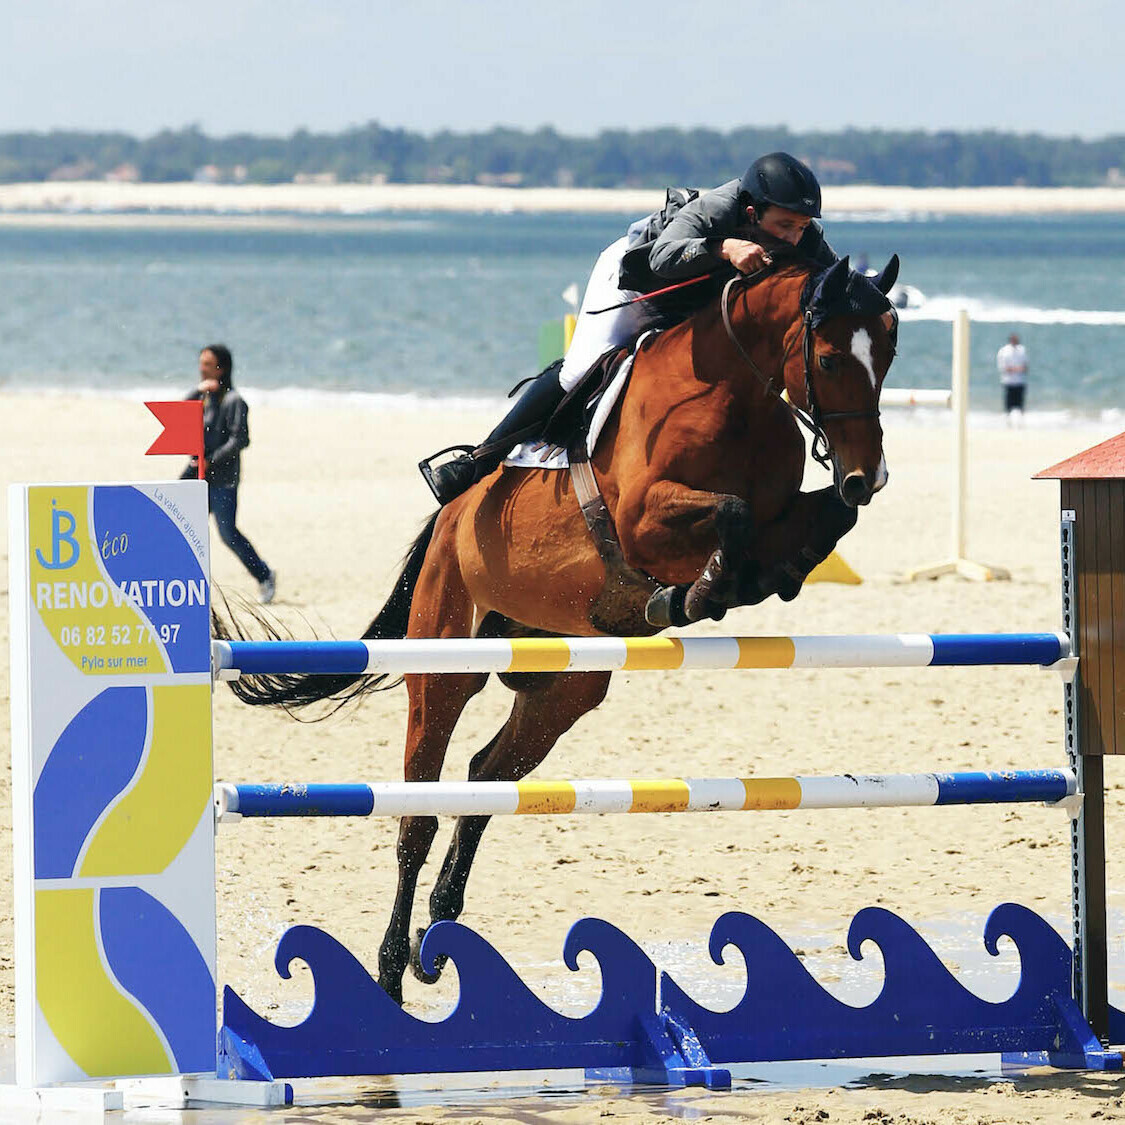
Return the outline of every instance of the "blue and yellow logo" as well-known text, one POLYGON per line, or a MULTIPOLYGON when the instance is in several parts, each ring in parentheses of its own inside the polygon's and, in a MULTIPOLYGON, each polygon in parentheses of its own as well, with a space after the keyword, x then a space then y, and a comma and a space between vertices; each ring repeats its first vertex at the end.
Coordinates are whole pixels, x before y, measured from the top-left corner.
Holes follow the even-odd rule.
POLYGON ((65 656, 84 674, 163 673, 170 670, 149 619, 101 567, 88 516, 90 488, 83 485, 53 489, 41 488, 29 490, 30 572, 32 606, 65 656))
POLYGON ((152 894, 135 885, 72 886, 70 880, 164 875, 198 831, 211 831, 210 686, 206 684, 111 687, 101 692, 74 717, 55 743, 36 783, 33 798, 37 1000, 54 1037, 88 1076, 188 1072, 214 1068, 214 982, 204 956, 180 920, 152 894))

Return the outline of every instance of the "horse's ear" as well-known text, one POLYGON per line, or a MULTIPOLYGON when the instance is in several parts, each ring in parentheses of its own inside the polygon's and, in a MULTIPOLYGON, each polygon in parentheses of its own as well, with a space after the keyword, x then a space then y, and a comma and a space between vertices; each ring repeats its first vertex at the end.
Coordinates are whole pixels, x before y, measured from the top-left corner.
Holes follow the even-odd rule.
POLYGON ((888 294, 898 278, 900 266, 900 261, 897 254, 893 254, 882 271, 872 279, 873 283, 884 295, 888 294))
POLYGON ((826 271, 819 285, 819 293, 820 303, 825 307, 830 307, 845 297, 850 273, 849 257, 845 256, 826 271))

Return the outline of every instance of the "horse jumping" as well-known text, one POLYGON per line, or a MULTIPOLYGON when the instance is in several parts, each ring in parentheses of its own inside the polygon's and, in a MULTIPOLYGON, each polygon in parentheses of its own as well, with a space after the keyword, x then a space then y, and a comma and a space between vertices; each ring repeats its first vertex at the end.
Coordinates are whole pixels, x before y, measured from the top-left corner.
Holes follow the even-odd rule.
MULTIPOLYGON (((810 264, 788 264, 751 284, 736 278, 711 305, 639 349, 616 414, 607 423, 589 463, 620 543, 621 573, 611 573, 588 529, 572 476, 553 471, 503 466, 432 516, 413 545, 394 590, 363 638, 650 634, 777 596, 789 601, 887 480, 878 405, 881 386, 894 355, 896 325, 885 295, 897 276, 897 257, 874 280, 850 271, 846 259, 816 276, 810 264), (813 431, 813 455, 832 470, 834 484, 815 492, 801 492, 806 450, 799 423, 813 431)), ((605 698, 611 672, 500 673, 516 697, 508 721, 470 763, 470 780, 515 782, 540 764, 562 734, 605 698)), ((466 703, 486 686, 487 673, 453 674, 406 674, 409 708, 403 775, 407 781, 438 781, 451 736, 466 703)), ((427 981, 409 930, 417 881, 438 827, 436 816, 404 816, 398 837, 398 885, 392 916, 379 952, 379 984, 400 1003, 406 966, 427 981)), ((345 700, 398 683, 386 676, 248 676, 230 684, 241 700, 293 709, 326 699, 345 700)), ((459 917, 473 860, 489 817, 460 817, 429 901, 431 922, 459 917)))

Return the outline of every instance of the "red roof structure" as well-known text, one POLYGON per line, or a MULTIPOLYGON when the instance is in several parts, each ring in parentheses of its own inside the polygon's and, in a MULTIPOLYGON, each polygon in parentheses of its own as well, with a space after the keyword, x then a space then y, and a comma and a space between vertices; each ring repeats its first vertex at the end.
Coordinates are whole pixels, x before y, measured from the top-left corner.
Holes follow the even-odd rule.
POLYGON ((1032 479, 1087 480, 1110 479, 1125 479, 1125 432, 1035 474, 1032 479))

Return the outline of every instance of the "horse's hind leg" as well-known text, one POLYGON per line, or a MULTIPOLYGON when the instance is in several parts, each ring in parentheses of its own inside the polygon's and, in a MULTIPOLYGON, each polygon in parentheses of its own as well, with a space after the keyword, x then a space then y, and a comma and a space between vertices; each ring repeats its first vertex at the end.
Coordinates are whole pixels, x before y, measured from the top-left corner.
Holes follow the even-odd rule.
MULTIPOLYGON (((474 756, 469 767, 469 781, 519 780, 541 763, 562 734, 604 699, 610 678, 610 673, 521 674, 510 718, 488 745, 474 756)), ((466 885, 477 848, 490 818, 486 816, 458 817, 450 845, 430 898, 430 922, 457 918, 462 911, 466 885)), ((436 979, 445 964, 441 958, 432 977, 423 972, 415 946, 411 964, 416 977, 428 982, 436 979)), ((419 941, 425 930, 417 931, 416 937, 419 941)))
MULTIPOLYGON (((411 701, 404 772, 405 781, 434 781, 439 779, 449 741, 455 726, 467 702, 482 689, 487 679, 487 674, 426 674, 406 677, 411 701)), ((379 983, 396 1002, 402 1003, 402 980, 410 955, 409 937, 411 912, 419 873, 429 853, 438 825, 437 817, 409 816, 401 818, 397 846, 398 882, 391 918, 379 951, 379 983)))
MULTIPOLYGON (((403 777, 408 781, 438 781, 450 738, 467 702, 485 686, 487 674, 426 674, 405 676, 409 702, 403 777)), ((473 603, 460 574, 453 540, 457 526, 442 513, 412 597, 408 636, 440 638, 468 637, 473 623, 473 603)), ((379 982, 393 999, 402 1003, 402 979, 409 960, 410 919, 418 876, 429 852, 438 824, 436 817, 414 816, 401 819, 397 845, 398 880, 393 910, 379 952, 379 982)))

